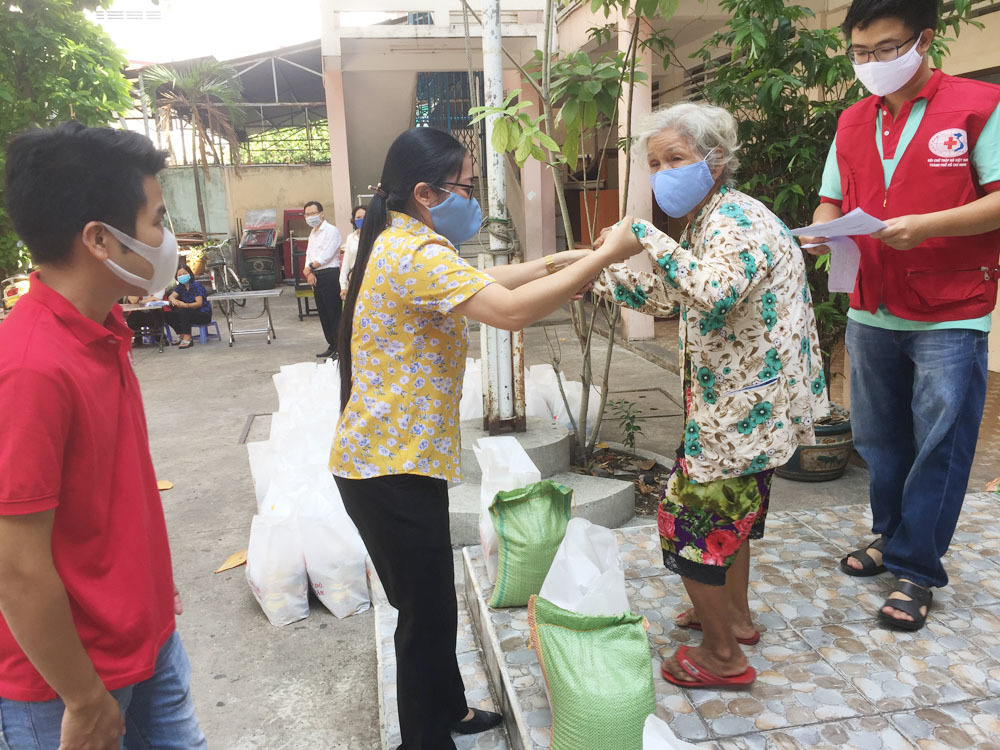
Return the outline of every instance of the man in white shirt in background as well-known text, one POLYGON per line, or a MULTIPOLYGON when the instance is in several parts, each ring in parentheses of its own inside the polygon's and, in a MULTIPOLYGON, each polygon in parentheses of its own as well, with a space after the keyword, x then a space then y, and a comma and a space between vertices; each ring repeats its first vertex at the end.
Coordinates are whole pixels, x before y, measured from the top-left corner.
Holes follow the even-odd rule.
POLYGON ((340 286, 339 282, 341 235, 336 227, 325 221, 322 204, 317 201, 308 201, 304 207, 305 220, 312 228, 309 236, 305 264, 305 281, 313 287, 316 306, 328 348, 315 356, 324 358, 337 356, 337 338, 341 309, 340 286))

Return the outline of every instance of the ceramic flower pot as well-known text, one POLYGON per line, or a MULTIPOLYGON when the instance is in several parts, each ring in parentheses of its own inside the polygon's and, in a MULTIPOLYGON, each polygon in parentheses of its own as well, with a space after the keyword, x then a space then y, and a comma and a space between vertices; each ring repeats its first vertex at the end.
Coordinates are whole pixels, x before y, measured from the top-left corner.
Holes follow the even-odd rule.
POLYGON ((786 464, 777 468, 775 473, 782 478, 798 481, 817 482, 837 479, 846 471, 853 449, 853 443, 850 420, 846 412, 841 407, 835 407, 831 412, 831 416, 818 421, 815 425, 816 445, 801 445, 786 464))

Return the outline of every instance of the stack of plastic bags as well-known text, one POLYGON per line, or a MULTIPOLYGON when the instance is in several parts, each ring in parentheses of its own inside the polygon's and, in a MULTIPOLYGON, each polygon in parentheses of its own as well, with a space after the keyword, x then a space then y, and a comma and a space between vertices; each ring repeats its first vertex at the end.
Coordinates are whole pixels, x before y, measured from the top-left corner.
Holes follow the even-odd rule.
MULTIPOLYGON (((567 429, 572 429, 571 414, 574 420, 578 417, 583 389, 582 383, 566 380, 565 375, 560 376, 570 409, 568 410, 560 392, 556 374, 551 364, 538 364, 525 369, 525 394, 526 416, 560 424, 567 429)), ((483 418, 483 389, 481 360, 469 358, 467 362, 460 405, 460 417, 463 421, 483 418)), ((588 411, 588 433, 593 429, 601 396, 600 389, 592 384, 590 398, 591 407, 588 411)))
POLYGON ((339 374, 334 361, 321 364, 307 363, 285 366, 273 377, 279 398, 279 411, 272 415, 269 440, 247 444, 258 509, 252 521, 246 571, 249 586, 272 625, 282 626, 309 616, 308 594, 310 587, 318 599, 337 617, 344 617, 366 610, 370 605, 365 562, 367 554, 362 540, 346 511, 328 466, 339 410, 339 374))

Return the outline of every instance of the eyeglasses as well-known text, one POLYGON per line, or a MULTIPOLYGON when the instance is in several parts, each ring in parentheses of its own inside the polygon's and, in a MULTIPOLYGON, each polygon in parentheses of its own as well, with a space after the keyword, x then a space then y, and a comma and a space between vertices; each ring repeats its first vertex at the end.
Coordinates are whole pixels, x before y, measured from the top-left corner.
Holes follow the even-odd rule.
POLYGON ((898 58, 900 49, 911 42, 920 38, 921 34, 919 33, 898 45, 883 46, 871 51, 865 50, 858 50, 852 45, 847 48, 847 55, 854 64, 860 65, 868 63, 873 59, 880 62, 887 62, 892 61, 898 58))
MULTIPOLYGON (((462 188, 466 191, 467 197, 471 198, 473 195, 474 185, 470 184, 460 183, 454 182, 444 181, 440 184, 445 185, 450 185, 456 187, 462 188)), ((438 189, 444 189, 443 187, 438 189)))

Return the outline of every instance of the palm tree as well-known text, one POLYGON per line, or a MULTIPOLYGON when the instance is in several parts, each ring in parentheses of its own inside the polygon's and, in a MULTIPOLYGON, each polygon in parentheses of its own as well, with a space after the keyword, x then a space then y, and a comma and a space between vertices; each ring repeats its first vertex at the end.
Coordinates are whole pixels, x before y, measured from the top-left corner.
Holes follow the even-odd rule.
POLYGON ((197 177, 197 168, 201 166, 204 180, 208 177, 208 155, 210 151, 215 163, 224 163, 212 135, 220 138, 229 145, 232 158, 238 161, 239 143, 237 128, 242 122, 244 113, 238 105, 242 100, 242 87, 236 70, 215 60, 203 60, 182 67, 166 65, 151 66, 142 73, 144 89, 151 98, 157 113, 159 130, 169 135, 170 123, 174 117, 189 119, 192 126, 192 169, 199 222, 203 241, 207 241, 207 229, 201 184, 197 177))

